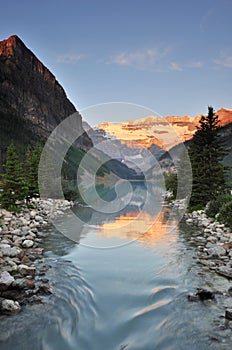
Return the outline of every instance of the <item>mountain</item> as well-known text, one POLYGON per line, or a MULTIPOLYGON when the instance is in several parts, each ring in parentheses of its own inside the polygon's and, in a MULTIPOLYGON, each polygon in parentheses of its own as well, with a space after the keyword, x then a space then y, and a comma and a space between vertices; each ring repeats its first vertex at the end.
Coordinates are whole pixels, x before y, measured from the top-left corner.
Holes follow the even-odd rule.
POLYGON ((108 134, 104 131, 96 128, 92 128, 85 122, 83 122, 83 126, 86 132, 89 136, 93 142, 95 150, 99 150, 105 154, 111 159, 117 160, 136 172, 136 173, 141 175, 149 169, 155 165, 156 159, 154 156, 161 156, 164 152, 160 147, 153 144, 147 149, 139 147, 138 146, 135 141, 134 143, 135 147, 130 147, 125 143, 118 139, 108 134))
MULTIPOLYGON (((154 116, 150 116, 135 120, 131 120, 121 123, 103 123, 98 125, 98 129, 105 131, 108 135, 113 137, 129 147, 144 148, 149 149, 153 144, 167 151, 181 142, 187 141, 191 139, 196 131, 196 127, 199 125, 199 121, 202 115, 199 115, 194 118, 187 116, 169 116, 162 118, 154 116)), ((230 109, 222 108, 215 113, 219 116, 222 127, 232 122, 232 110, 230 109)))
MULTIPOLYGON (((69 101, 64 90, 55 77, 34 54, 33 52, 29 50, 18 36, 14 35, 0 42, 0 121, 1 125, 0 132, 0 164, 4 162, 6 149, 10 142, 13 140, 17 146, 20 153, 23 153, 28 143, 32 143, 39 140, 45 140, 57 125, 68 116, 76 112, 74 105, 69 101)), ((79 126, 78 132, 83 133, 83 137, 79 141, 79 146, 86 149, 92 146, 91 140, 84 132, 82 125, 82 119, 80 114, 78 114, 79 126)))
MULTIPOLYGON (((28 144, 38 141, 45 141, 51 132, 67 117, 75 113, 78 119, 75 125, 74 137, 76 133, 82 135, 70 149, 64 161, 65 178, 69 180, 76 177, 76 171, 82 159, 87 151, 91 149, 93 145, 92 141, 83 128, 81 115, 77 112, 75 107, 68 99, 64 90, 55 77, 23 42, 18 36, 14 35, 9 38, 0 42, 0 121, 1 125, 0 132, 0 173, 1 173, 6 154, 6 150, 11 141, 14 141, 21 156, 24 154, 28 144)), ((128 168, 126 164, 122 164, 119 160, 107 156, 99 150, 93 150, 89 167, 106 162, 101 168, 99 175, 103 176, 108 175, 112 171, 116 177, 128 179, 141 179, 143 176, 138 175, 135 170, 128 168)), ((65 142, 67 132, 71 133, 68 126, 63 132, 63 142, 65 142)))

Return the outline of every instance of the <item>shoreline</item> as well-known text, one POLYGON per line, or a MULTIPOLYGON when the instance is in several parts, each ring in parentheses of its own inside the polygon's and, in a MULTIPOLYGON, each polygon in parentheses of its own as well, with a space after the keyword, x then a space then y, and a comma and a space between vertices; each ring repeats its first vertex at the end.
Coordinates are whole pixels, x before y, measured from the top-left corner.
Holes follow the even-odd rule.
POLYGON ((42 231, 50 225, 49 218, 62 217, 66 209, 74 206, 74 203, 66 200, 32 198, 28 207, 25 205, 20 213, 13 213, 4 209, 0 209, 0 315, 9 315, 18 313, 25 304, 32 303, 42 303, 42 297, 53 293, 52 289, 46 276, 46 271, 51 267, 42 263, 43 254, 43 250, 40 246, 44 237, 48 235, 42 231))
POLYGON ((190 242, 196 244, 197 254, 198 257, 197 262, 207 267, 218 274, 227 278, 232 279, 232 234, 230 228, 226 227, 224 224, 219 222, 214 219, 207 216, 204 210, 198 210, 191 213, 186 213, 184 216, 184 220, 187 225, 195 226, 200 229, 199 235, 195 236, 192 236, 190 242))
MULTIPOLYGON (((230 228, 225 226, 225 224, 218 222, 216 218, 212 218, 207 216, 205 210, 197 210, 190 213, 185 212, 181 220, 183 222, 190 226, 199 228, 199 233, 191 237, 190 243, 196 244, 197 256, 198 257, 197 262, 207 267, 211 270, 227 278, 232 279, 232 232, 230 228)), ((169 204, 177 210, 183 210, 184 206, 184 200, 174 200, 169 204)))

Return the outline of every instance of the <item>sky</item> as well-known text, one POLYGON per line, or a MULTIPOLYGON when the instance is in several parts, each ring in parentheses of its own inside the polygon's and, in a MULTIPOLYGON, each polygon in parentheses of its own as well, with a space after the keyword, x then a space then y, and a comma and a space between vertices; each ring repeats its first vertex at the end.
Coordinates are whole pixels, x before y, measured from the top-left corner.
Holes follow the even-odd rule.
MULTIPOLYGON (((85 0, 21 0, 1 1, 0 41, 14 34, 18 35, 24 42, 51 71, 64 88, 69 98, 78 110, 97 104, 112 102, 128 102, 144 106, 163 116, 172 115, 188 115, 195 116, 201 113, 206 113, 209 104, 217 110, 222 107, 232 108, 232 0, 85 0)), ((105 121, 105 116, 99 116, 97 120, 87 120, 91 124, 105 121)))

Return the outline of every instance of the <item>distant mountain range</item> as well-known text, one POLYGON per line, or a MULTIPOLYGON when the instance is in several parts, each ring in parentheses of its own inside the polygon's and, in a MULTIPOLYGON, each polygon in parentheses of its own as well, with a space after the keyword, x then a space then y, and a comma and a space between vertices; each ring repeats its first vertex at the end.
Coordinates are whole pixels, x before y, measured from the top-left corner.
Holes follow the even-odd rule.
MULTIPOLYGON (((191 140, 199 125, 199 121, 203 115, 199 115, 194 118, 187 116, 170 116, 162 118, 154 116, 149 116, 144 118, 118 123, 109 123, 107 122, 99 124, 97 128, 93 129, 84 122, 83 126, 89 136, 92 140, 95 147, 105 153, 110 157, 118 159, 123 163, 137 172, 148 172, 150 177, 152 173, 152 168, 157 169, 157 161, 162 168, 170 168, 173 164, 172 158, 178 158, 179 145, 182 143, 188 144, 191 140)), ((230 144, 232 137, 232 110, 227 108, 222 108, 216 112, 220 120, 221 129, 220 133, 226 144, 229 150, 229 154, 225 159, 226 164, 231 164, 232 156, 232 145, 230 144)))
MULTIPOLYGON (((102 130, 110 136, 115 138, 125 145, 132 148, 142 148, 147 149, 152 145, 156 145, 164 150, 168 150, 177 145, 178 143, 187 141, 191 139, 196 131, 196 127, 199 126, 199 121, 203 115, 199 115, 194 118, 187 116, 169 116, 162 118, 154 116, 150 116, 143 118, 120 123, 103 123, 98 125, 98 129, 102 130)), ((232 122, 232 109, 222 108, 216 112, 220 120, 220 124, 222 127, 232 122)))
MULTIPOLYGON (((26 145, 40 141, 45 141, 53 129, 68 116, 76 112, 78 119, 77 133, 82 135, 75 144, 65 160, 66 164, 70 161, 71 173, 74 173, 76 163, 80 162, 87 150, 92 149, 93 162, 102 163, 102 158, 107 163, 102 169, 102 173, 106 174, 112 171, 116 177, 120 177, 128 179, 143 179, 143 174, 149 170, 155 168, 158 162, 164 167, 170 166, 170 156, 169 151, 177 151, 179 142, 189 142, 193 136, 200 119, 201 115, 195 117, 185 116, 170 116, 162 118, 154 116, 118 123, 100 123, 97 128, 93 128, 84 122, 74 106, 68 99, 64 90, 55 77, 32 52, 25 45, 19 37, 15 35, 0 42, 0 168, 2 172, 2 165, 5 159, 7 147, 13 139, 20 154, 25 153, 26 145)), ((230 150, 230 154, 224 160, 229 164, 232 160, 231 142, 232 130, 232 109, 222 108, 216 112, 221 122, 221 134, 230 150)))

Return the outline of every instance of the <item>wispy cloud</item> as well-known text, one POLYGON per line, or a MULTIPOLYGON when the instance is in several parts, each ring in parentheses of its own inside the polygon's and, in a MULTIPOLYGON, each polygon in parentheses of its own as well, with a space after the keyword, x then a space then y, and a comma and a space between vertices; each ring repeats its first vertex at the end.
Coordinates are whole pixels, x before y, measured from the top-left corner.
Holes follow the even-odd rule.
POLYGON ((67 54, 63 55, 59 55, 57 58, 57 62, 60 63, 69 64, 73 64, 78 62, 84 58, 86 56, 82 54, 77 55, 67 54))
POLYGON ((147 49, 140 50, 134 51, 126 51, 119 53, 114 56, 111 56, 109 60, 106 62, 109 64, 114 64, 124 66, 130 66, 141 70, 158 71, 163 69, 162 64, 162 59, 163 59, 167 56, 171 49, 167 48, 162 49, 154 48, 149 48, 147 49))
POLYGON ((219 66, 226 68, 232 68, 232 55, 227 54, 225 53, 221 53, 219 57, 220 58, 214 59, 214 63, 215 63, 219 66))
POLYGON ((170 70, 173 71, 180 71, 178 72, 183 71, 183 68, 180 66, 181 65, 175 62, 171 62, 170 65, 170 70))
POLYGON ((105 63, 111 64, 115 64, 121 66, 129 66, 139 70, 144 70, 152 72, 181 72, 188 69, 198 69, 204 67, 204 62, 200 61, 181 62, 173 61, 172 58, 172 49, 169 47, 167 47, 162 49, 158 48, 150 48, 142 50, 132 51, 124 51, 114 56, 111 56, 109 60, 105 63))
POLYGON ((200 61, 191 61, 193 62, 189 62, 186 66, 188 67, 186 68, 199 68, 199 69, 203 67, 204 66, 204 62, 200 61))

